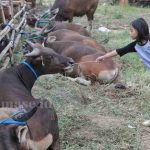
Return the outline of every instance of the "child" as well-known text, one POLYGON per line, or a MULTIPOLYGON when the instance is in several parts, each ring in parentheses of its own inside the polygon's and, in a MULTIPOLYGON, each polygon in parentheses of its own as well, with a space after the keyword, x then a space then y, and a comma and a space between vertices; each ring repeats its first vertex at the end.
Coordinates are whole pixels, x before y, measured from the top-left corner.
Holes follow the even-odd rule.
MULTIPOLYGON (((101 56, 96 59, 97 62, 99 62, 105 59, 119 55, 122 56, 128 53, 133 52, 137 52, 137 53, 149 70, 150 68, 150 38, 148 25, 144 19, 143 18, 139 18, 131 22, 130 31, 130 35, 134 41, 126 46, 122 48, 117 49, 105 54, 106 55, 101 56)), ((147 120, 143 122, 144 127, 145 126, 150 126, 150 120, 147 120)))
POLYGON ((137 52, 137 53, 149 70, 150 68, 150 41, 149 28, 147 23, 143 18, 139 18, 131 22, 130 31, 130 35, 131 37, 134 41, 126 46, 122 48, 117 49, 105 54, 106 55, 101 56, 96 59, 97 62, 99 62, 107 58, 113 57, 118 55, 122 56, 128 53, 133 52, 137 52))

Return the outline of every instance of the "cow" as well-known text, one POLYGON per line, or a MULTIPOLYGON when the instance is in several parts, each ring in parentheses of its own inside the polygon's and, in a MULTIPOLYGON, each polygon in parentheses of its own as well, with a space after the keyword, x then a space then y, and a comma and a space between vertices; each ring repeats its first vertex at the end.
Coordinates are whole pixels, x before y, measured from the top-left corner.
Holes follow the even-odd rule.
MULTIPOLYGON (((77 32, 82 35, 87 36, 91 37, 89 36, 91 36, 90 32, 88 32, 86 28, 81 25, 73 23, 69 23, 56 21, 52 20, 51 21, 49 20, 47 28, 45 31, 45 33, 53 32, 57 30, 64 29, 72 30, 73 31, 77 32)), ((31 27, 35 27, 34 29, 38 31, 42 29, 45 25, 46 24, 39 25, 37 24, 36 28, 35 25, 37 23, 38 19, 35 15, 31 14, 32 15, 28 15, 27 20, 27 24, 31 27)))
POLYGON ((90 37, 88 37, 81 35, 78 33, 77 32, 65 29, 59 29, 61 30, 57 30, 53 32, 51 32, 48 34, 48 38, 50 41, 54 39, 57 41, 74 41, 81 42, 81 43, 89 46, 96 49, 101 51, 106 52, 106 51, 105 47, 98 43, 97 41, 90 37))
POLYGON ((41 5, 43 6, 40 6, 36 8, 30 10, 29 8, 29 11, 27 7, 28 14, 27 12, 27 14, 26 21, 27 19, 27 24, 31 27, 38 27, 42 28, 43 27, 47 24, 52 20, 54 20, 54 19, 58 12, 58 9, 55 10, 51 12, 53 15, 50 14, 49 9, 45 6, 41 5))
POLYGON ((12 68, 8 68, 0 72, 0 129, 0 150, 56 150, 60 150, 59 141, 59 133, 57 116, 55 111, 52 105, 46 100, 40 100, 33 97, 31 93, 31 90, 35 82, 38 77, 44 74, 63 72, 66 70, 71 69, 73 61, 72 59, 61 55, 53 51, 53 49, 43 47, 37 43, 27 42, 32 47, 33 51, 24 55, 28 58, 22 62, 18 65, 12 68), (25 113, 21 116, 20 111, 25 113), (18 114, 18 118, 14 116, 18 114), (41 107, 39 103, 41 103, 41 107))
POLYGON ((55 19, 57 20, 55 21, 67 21, 67 20, 72 23, 74 15, 75 16, 79 16, 77 17, 81 16, 86 15, 88 19, 89 25, 89 30, 93 29, 92 28, 92 21, 94 18, 94 14, 96 9, 98 5, 99 0, 55 0, 54 4, 53 5, 50 9, 50 11, 52 11, 58 8, 59 10, 58 14, 57 14, 55 19))
POLYGON ((84 85, 88 85, 97 83, 97 81, 102 83, 111 82, 116 79, 116 78, 118 74, 118 69, 115 65, 111 59, 106 59, 100 63, 98 63, 95 61, 97 57, 98 57, 105 54, 105 52, 103 51, 96 50, 96 49, 89 46, 83 44, 79 42, 73 41, 53 41, 55 40, 50 41, 50 39, 47 39, 45 42, 45 46, 54 49, 56 52, 65 56, 73 58, 73 60, 77 63, 75 63, 73 71, 66 71, 66 75, 67 75, 73 78, 68 78, 74 81, 78 82, 84 85), (71 79, 74 78, 76 79, 71 79))
POLYGON ((86 28, 81 25, 73 23, 62 22, 51 20, 53 21, 50 21, 48 26, 47 27, 45 31, 45 33, 53 32, 58 30, 65 29, 73 31, 78 33, 84 36, 90 37, 91 36, 90 32, 88 32, 86 28))

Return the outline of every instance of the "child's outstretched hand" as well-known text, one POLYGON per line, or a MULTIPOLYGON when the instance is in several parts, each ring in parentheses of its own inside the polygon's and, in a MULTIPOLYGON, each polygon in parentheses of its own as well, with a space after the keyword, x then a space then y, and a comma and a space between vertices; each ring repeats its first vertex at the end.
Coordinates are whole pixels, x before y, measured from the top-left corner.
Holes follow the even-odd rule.
POLYGON ((97 58, 96 61, 96 62, 100 62, 99 63, 103 60, 104 60, 104 56, 101 56, 97 58))

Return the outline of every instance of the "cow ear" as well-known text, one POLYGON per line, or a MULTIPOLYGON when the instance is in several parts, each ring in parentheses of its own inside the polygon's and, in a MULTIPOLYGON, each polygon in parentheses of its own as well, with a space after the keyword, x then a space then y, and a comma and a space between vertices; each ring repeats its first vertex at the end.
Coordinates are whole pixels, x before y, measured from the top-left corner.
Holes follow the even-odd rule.
POLYGON ((26 126, 18 126, 16 129, 16 133, 19 143, 24 144, 22 143, 26 143, 27 139, 28 127, 26 126))
POLYGON ((51 36, 47 38, 46 43, 49 44, 47 43, 51 43, 55 41, 56 41, 56 36, 51 36))

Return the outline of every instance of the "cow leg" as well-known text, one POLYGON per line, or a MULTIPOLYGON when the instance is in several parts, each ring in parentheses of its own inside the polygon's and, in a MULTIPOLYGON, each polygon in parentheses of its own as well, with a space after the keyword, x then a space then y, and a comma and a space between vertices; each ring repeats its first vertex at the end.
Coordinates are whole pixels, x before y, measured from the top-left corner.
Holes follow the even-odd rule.
POLYGON ((96 10, 97 6, 97 3, 94 3, 96 4, 92 6, 89 10, 90 11, 87 11, 86 15, 88 19, 89 29, 88 31, 91 31, 92 29, 92 22, 94 19, 94 14, 96 10))
POLYGON ((73 21, 73 18, 69 18, 68 21, 70 23, 74 22, 73 21))
POLYGON ((87 29, 90 33, 92 29, 92 20, 88 20, 88 29, 87 29))
POLYGON ((86 79, 82 77, 72 78, 71 77, 67 77, 67 79, 72 80, 70 81, 76 82, 82 85, 88 86, 91 85, 91 81, 90 80, 86 80, 86 79))
POLYGON ((69 23, 72 23, 73 21, 73 17, 71 17, 68 19, 69 23))
POLYGON ((93 18, 93 13, 89 12, 87 13, 86 14, 88 21, 88 26, 87 30, 90 31, 92 30, 92 23, 94 16, 93 18))

